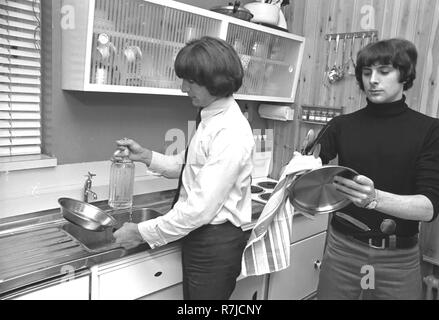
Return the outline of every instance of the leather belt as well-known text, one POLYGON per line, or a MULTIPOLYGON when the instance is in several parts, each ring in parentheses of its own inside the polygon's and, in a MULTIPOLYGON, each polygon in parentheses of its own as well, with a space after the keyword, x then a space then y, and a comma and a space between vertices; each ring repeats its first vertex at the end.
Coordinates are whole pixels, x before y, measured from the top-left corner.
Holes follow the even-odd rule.
POLYGON ((380 234, 377 232, 365 232, 356 228, 356 227, 351 225, 345 220, 336 215, 333 215, 331 222, 332 227, 339 232, 347 236, 351 237, 364 243, 370 247, 376 249, 408 249, 414 247, 418 242, 418 237, 417 235, 406 237, 399 236, 395 235, 390 235, 380 234))

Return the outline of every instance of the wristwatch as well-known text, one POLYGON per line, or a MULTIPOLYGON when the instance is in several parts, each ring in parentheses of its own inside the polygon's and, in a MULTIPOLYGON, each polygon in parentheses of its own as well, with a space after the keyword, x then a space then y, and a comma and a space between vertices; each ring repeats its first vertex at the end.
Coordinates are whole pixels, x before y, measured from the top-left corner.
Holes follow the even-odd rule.
POLYGON ((371 210, 376 208, 378 204, 377 194, 375 190, 375 194, 374 196, 371 200, 364 208, 371 210))

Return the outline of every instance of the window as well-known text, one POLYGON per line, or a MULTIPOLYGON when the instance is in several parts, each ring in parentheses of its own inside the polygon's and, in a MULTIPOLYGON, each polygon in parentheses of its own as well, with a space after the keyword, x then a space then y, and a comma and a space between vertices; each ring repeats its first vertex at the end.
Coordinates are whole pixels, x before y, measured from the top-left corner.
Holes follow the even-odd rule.
POLYGON ((40 24, 41 26, 40 0, 2 0, 0 4, 0 170, 2 164, 19 160, 38 161, 44 158, 41 154, 41 118, 40 107, 41 87, 40 24))

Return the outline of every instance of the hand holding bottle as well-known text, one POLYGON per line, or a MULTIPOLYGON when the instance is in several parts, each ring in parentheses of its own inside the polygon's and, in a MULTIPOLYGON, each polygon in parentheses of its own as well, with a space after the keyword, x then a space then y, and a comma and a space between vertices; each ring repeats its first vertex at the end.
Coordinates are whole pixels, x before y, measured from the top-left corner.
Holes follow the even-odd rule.
MULTIPOLYGON (((115 142, 120 150, 128 149, 129 153, 129 158, 133 161, 138 161, 146 163, 149 166, 151 162, 152 156, 152 151, 141 146, 140 144, 133 140, 128 138, 124 138, 115 142)), ((116 153, 114 156, 116 160, 118 156, 116 153)))

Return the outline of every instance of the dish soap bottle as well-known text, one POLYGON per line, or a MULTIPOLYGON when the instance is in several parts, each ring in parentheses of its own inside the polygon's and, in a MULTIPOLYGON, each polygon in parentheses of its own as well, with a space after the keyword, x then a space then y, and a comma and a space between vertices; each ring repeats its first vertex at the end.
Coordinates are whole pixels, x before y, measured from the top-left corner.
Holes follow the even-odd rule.
POLYGON ((134 182, 135 165, 131 159, 129 159, 129 150, 125 148, 123 149, 118 149, 114 154, 111 160, 112 162, 110 170, 109 195, 108 205, 115 209, 123 209, 132 207, 133 190, 134 182))

